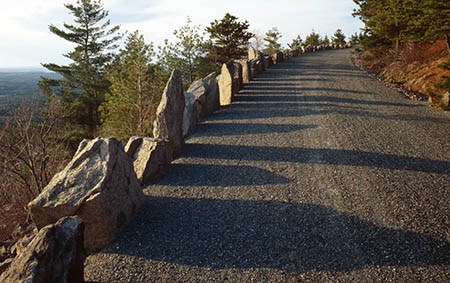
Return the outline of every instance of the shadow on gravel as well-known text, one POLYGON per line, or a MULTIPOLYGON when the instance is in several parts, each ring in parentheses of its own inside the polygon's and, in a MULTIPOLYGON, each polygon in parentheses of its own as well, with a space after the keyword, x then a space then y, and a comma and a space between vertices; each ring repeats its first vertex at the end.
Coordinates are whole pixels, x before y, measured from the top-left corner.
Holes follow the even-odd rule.
POLYGON ((317 126, 309 125, 283 124, 266 124, 244 123, 234 123, 214 122, 210 122, 201 125, 201 131, 196 133, 196 137, 208 136, 209 137, 213 136, 244 135, 251 135, 269 133, 285 133, 304 130, 317 128, 317 126))
MULTIPOLYGON (((405 107, 414 108, 421 107, 418 105, 402 103, 396 103, 380 101, 363 100, 361 99, 345 98, 334 96, 324 96, 326 95, 314 96, 310 95, 301 97, 297 95, 282 94, 286 91, 281 89, 279 92, 271 92, 270 95, 266 93, 262 95, 254 94, 247 94, 244 92, 237 96, 235 100, 237 102, 248 102, 246 101, 255 102, 296 102, 299 106, 306 102, 319 102, 330 103, 333 105, 332 103, 355 104, 363 106, 373 105, 378 106, 386 106, 405 107)), ((297 91, 307 91, 330 92, 340 92, 356 94, 363 93, 358 91, 338 89, 328 88, 298 88, 297 91)))
POLYGON ((292 162, 310 164, 322 164, 373 167, 386 169, 414 171, 450 175, 450 161, 433 160, 424 158, 412 157, 371 152, 347 150, 331 149, 298 148, 290 147, 252 146, 225 145, 210 144, 186 144, 184 157, 190 157, 210 159, 241 160, 283 162, 292 162))
POLYGON ((222 269, 227 268, 269 268, 301 273, 313 270, 338 271, 348 271, 373 266, 419 266, 449 264, 450 244, 419 234, 401 230, 376 226, 357 217, 348 215, 320 205, 275 202, 195 199, 187 199, 156 197, 147 197, 146 203, 140 211, 135 221, 128 226, 118 241, 110 248, 106 252, 136 256, 158 261, 201 267, 222 269))
POLYGON ((288 178, 260 168, 242 165, 223 165, 201 164, 184 164, 172 164, 168 173, 168 176, 157 181, 157 185, 178 186, 204 186, 227 187, 234 187, 256 185, 286 184, 292 182, 288 178))

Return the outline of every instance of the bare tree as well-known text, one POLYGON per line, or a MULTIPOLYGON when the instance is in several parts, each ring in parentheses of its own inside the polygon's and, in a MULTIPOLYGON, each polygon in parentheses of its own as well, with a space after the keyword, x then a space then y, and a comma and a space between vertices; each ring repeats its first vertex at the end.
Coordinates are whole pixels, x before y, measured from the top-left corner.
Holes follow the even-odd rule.
POLYGON ((257 50, 262 50, 264 46, 265 42, 264 40, 265 36, 264 34, 257 30, 255 30, 251 32, 255 35, 250 39, 250 46, 251 46, 257 50))
POLYGON ((11 116, 6 119, 0 130, 0 173, 2 177, 2 182, 0 185, 1 194, 6 197, 11 201, 20 199, 23 205, 23 201, 28 201, 36 196, 42 191, 56 171, 65 163, 67 156, 67 151, 60 141, 56 136, 55 132, 58 121, 53 114, 53 109, 49 109, 42 113, 38 112, 40 108, 37 102, 23 105, 11 111, 11 116))

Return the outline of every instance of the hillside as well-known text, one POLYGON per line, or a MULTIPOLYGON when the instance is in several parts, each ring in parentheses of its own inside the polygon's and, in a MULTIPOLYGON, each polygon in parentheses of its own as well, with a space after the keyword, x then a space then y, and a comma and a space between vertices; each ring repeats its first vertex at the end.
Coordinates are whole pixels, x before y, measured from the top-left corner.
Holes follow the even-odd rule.
MULTIPOLYGON (((391 53, 375 59, 373 55, 368 51, 363 54, 364 64, 370 69, 381 77, 387 82, 391 83, 404 85, 407 89, 427 96, 433 98, 438 98, 437 100, 444 95, 446 91, 435 86, 444 75, 450 75, 450 72, 439 68, 439 65, 450 60, 450 56, 447 51, 445 41, 438 41, 433 43, 412 44, 408 44, 402 49, 398 58, 391 53)), ((439 107, 436 103, 432 103, 434 107, 439 107)))

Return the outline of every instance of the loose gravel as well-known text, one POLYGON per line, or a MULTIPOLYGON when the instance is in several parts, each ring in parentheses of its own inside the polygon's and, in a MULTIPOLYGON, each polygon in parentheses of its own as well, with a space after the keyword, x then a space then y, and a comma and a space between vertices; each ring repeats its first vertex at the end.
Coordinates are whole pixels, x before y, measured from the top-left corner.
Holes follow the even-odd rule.
POLYGON ((88 257, 85 272, 86 281, 94 282, 450 282, 450 114, 428 108, 425 102, 409 100, 352 66, 350 49, 306 54, 275 66, 250 84, 237 96, 235 104, 222 109, 202 123, 195 134, 188 139, 182 155, 174 163, 163 178, 145 188, 146 202, 139 214, 111 247, 88 257))

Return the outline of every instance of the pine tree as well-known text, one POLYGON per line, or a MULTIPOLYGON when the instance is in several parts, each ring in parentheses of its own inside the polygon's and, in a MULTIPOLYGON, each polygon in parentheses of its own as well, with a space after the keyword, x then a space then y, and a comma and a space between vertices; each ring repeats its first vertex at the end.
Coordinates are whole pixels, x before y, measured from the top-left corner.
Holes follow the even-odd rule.
POLYGON ((450 55, 450 1, 446 0, 424 0, 423 3, 424 18, 424 22, 429 23, 426 25, 428 28, 424 34, 425 39, 437 40, 438 39, 444 39, 447 45, 447 49, 450 55))
POLYGON ((183 80, 187 85, 191 84, 194 80, 198 79, 205 75, 210 70, 205 70, 202 67, 203 60, 206 55, 205 44, 205 40, 203 35, 200 31, 200 26, 192 25, 192 22, 188 17, 186 25, 177 30, 173 33, 178 41, 174 43, 170 43, 166 40, 164 45, 160 50, 159 59, 164 68, 169 72, 176 68, 182 71, 183 76, 183 80))
POLYGON ((152 124, 163 87, 163 79, 158 76, 158 66, 150 64, 154 53, 152 44, 146 44, 142 35, 136 31, 129 35, 125 43, 125 47, 121 49, 117 57, 114 62, 107 71, 106 76, 111 82, 110 90, 106 95, 106 101, 101 105, 102 115, 104 121, 102 131, 103 135, 112 135, 125 142, 131 135, 150 136, 152 131, 152 124))
POLYGON ((345 36, 341 29, 337 29, 333 36, 331 40, 332 43, 336 45, 344 45, 346 43, 345 38, 345 36))
POLYGON ((246 55, 249 41, 254 35, 250 32, 248 32, 249 24, 247 21, 239 22, 237 17, 236 17, 228 13, 220 21, 214 20, 206 30, 209 34, 211 40, 208 46, 209 56, 215 63, 220 65, 232 59, 238 59, 246 55))
POLYGON ((292 50, 295 50, 299 48, 300 48, 300 45, 301 47, 303 41, 300 35, 297 35, 297 37, 293 39, 291 43, 289 45, 288 43, 288 47, 292 50))
POLYGON ((117 47, 115 43, 120 37, 117 33, 119 26, 110 27, 110 21, 106 19, 108 14, 99 0, 78 0, 75 5, 66 3, 65 6, 73 16, 75 24, 64 24, 64 30, 52 25, 48 26, 51 32, 68 41, 75 44, 74 50, 64 55, 72 62, 68 65, 42 64, 46 68, 61 75, 64 79, 58 80, 43 78, 39 84, 44 94, 52 99, 60 100, 66 113, 61 113, 68 125, 70 125, 70 130, 67 134, 74 144, 84 137, 94 137, 97 133, 97 129, 100 124, 100 116, 99 107, 104 100, 104 96, 110 84, 103 74, 105 68, 112 58, 111 50, 117 47))
POLYGON ((310 34, 306 36, 305 43, 306 46, 316 46, 320 45, 320 35, 313 30, 310 34))
POLYGON ((264 50, 266 53, 271 54, 278 52, 281 50, 281 45, 278 41, 282 36, 277 27, 273 27, 267 31, 265 35, 264 41, 266 41, 266 47, 264 50))
POLYGON ((323 39, 322 40, 322 44, 327 47, 331 45, 331 42, 328 36, 329 35, 325 35, 323 39))

